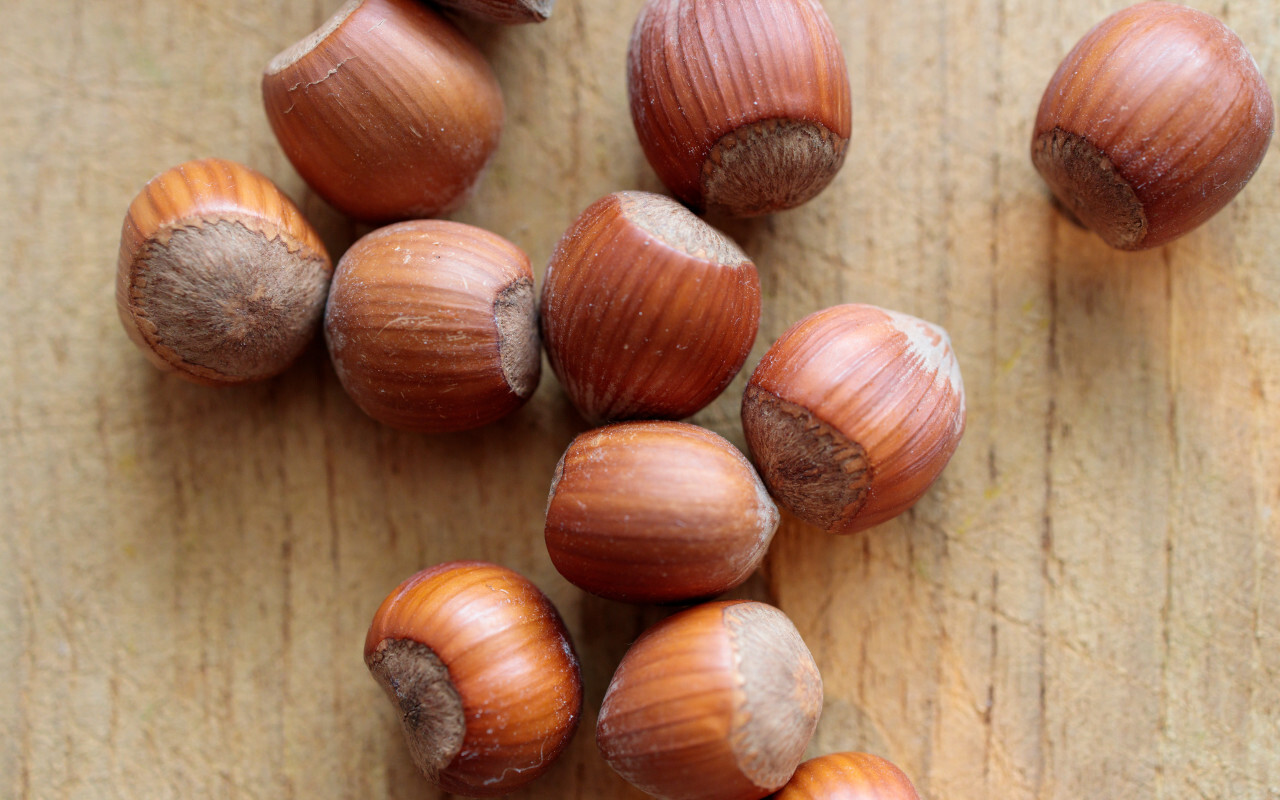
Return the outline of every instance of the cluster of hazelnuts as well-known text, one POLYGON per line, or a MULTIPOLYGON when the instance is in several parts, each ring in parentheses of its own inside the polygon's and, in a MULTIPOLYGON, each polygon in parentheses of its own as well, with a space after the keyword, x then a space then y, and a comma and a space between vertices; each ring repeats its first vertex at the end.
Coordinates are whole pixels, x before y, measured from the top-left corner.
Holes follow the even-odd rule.
MULTIPOLYGON (((199 383, 229 385, 276 376, 299 355, 321 325, 340 383, 358 406, 381 423, 416 432, 458 431, 490 423, 518 409, 538 386, 543 349, 575 408, 597 428, 575 438, 552 475, 544 532, 551 560, 568 581, 598 596, 637 603, 692 603, 738 587, 760 565, 779 521, 777 502, 803 520, 840 534, 864 530, 908 509, 940 475, 964 432, 966 401, 957 362, 945 331, 915 317, 867 305, 835 306, 800 320, 769 349, 744 389, 741 420, 752 460, 711 431, 680 422, 716 398, 741 369, 756 337, 762 299, 756 266, 734 242, 688 209, 748 217, 797 206, 819 193, 840 169, 851 134, 849 81, 837 38, 818 0, 646 0, 629 44, 628 82, 633 120, 648 161, 677 199, 641 192, 612 193, 588 207, 559 240, 537 299, 530 260, 515 244, 478 227, 431 219, 462 204, 497 145, 504 111, 498 82, 480 53, 446 18, 417 0, 348 0, 323 26, 269 63, 261 83, 268 117, 284 152, 313 190, 353 219, 382 226, 355 242, 335 269, 302 213, 267 178, 242 165, 215 159, 187 163, 153 178, 129 208, 122 237, 116 298, 125 328, 154 363, 199 383)), ((1244 187, 1270 142, 1274 107, 1256 66, 1234 34, 1209 15, 1168 3, 1142 3, 1104 20, 1071 51, 1045 92, 1033 134, 1032 159, 1065 206, 1116 248, 1137 249, 1161 245, 1206 220, 1244 187)), ((875 756, 842 753, 799 764, 817 723, 823 695, 818 669, 791 621, 761 602, 729 601, 698 604, 659 623, 634 642, 616 671, 598 716, 597 743, 607 762, 628 781, 657 797, 708 800, 917 796, 903 773, 875 756)), ((543 773, 570 741, 582 711, 578 660, 558 613, 534 585, 509 569, 481 562, 455 562, 420 571, 380 606, 366 640, 365 662, 400 710, 409 749, 421 769, 447 791, 476 797, 509 792, 543 773)), ((552 0, 449 0, 454 9, 504 24, 546 20, 552 0)))

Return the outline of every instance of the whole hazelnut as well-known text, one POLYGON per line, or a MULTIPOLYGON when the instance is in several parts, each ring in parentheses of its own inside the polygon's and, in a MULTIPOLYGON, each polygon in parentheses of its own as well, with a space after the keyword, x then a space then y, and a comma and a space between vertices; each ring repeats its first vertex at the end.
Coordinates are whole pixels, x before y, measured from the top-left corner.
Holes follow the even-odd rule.
POLYGON ((370 416, 393 427, 422 432, 460 431, 493 422, 522 406, 538 386, 541 366, 531 265, 523 251, 500 236, 464 223, 425 220, 399 223, 375 231, 358 240, 341 259, 335 273, 325 313, 325 336, 338 377, 350 397, 370 416))
POLYGON ((283 151, 308 184, 335 208, 356 219, 374 223, 439 215, 459 207, 497 146, 504 114, 500 87, 484 56, 453 24, 418 0, 348 0, 322 27, 272 60, 262 78, 262 90, 267 116, 283 151))
POLYGON ((795 207, 814 197, 831 181, 843 163, 851 130, 850 86, 843 54, 831 23, 818 0, 647 0, 635 24, 628 53, 628 83, 632 118, 643 150, 658 177, 683 201, 698 208, 741 216, 752 216, 795 207))
POLYGON ((762 561, 779 521, 779 512, 749 461, 723 437, 697 426, 679 422, 643 421, 614 424, 581 434, 571 444, 558 464, 548 502, 544 535, 552 562, 564 577, 582 589, 602 597, 631 602, 666 603, 709 597, 732 589, 746 581, 762 561))
POLYGON ((118 259, 116 294, 118 312, 127 334, 155 366, 194 382, 209 385, 230 385, 270 378, 285 370, 303 351, 317 332, 332 269, 331 261, 316 232, 293 203, 269 179, 248 167, 219 158, 184 163, 155 176, 132 201, 124 221, 118 259))
POLYGON ((521 24, 547 21, 552 12, 554 0, 435 0, 438 4, 483 21, 501 24, 521 24))
POLYGON ((915 317, 866 305, 850 304, 819 311, 796 323, 769 349, 750 379, 742 403, 742 421, 750 451, 770 492, 780 504, 804 520, 835 533, 851 533, 868 528, 900 514, 916 502, 941 473, 959 444, 966 420, 964 391, 959 367, 945 330, 915 317))
POLYGON ((666 800, 758 800, 784 785, 799 763, 815 729, 822 706, 822 683, 815 663, 792 622, 777 608, 752 601, 727 601, 701 605, 669 617, 644 633, 626 653, 606 692, 597 725, 597 743, 607 763, 626 780, 646 792, 666 800))
POLYGON ((572 739, 581 715, 582 689, 578 660, 560 617, 548 599, 530 581, 508 569, 474 560, 441 564, 413 575, 388 596, 376 613, 364 644, 364 657, 369 670, 399 710, 403 731, 415 764, 443 790, 474 798, 506 794, 544 774, 572 739))
POLYGON ((919 800, 919 796, 908 777, 892 763, 880 757, 865 753, 848 752, 827 755, 809 760, 801 764, 786 785, 774 796, 772 800, 919 800))
POLYGON ((542 291, 542 333, 551 365, 577 409, 591 422, 640 418, 680 419, 694 414, 718 396, 739 371, 755 340, 760 312, 760 284, 756 267, 734 242, 668 197, 641 192, 618 192, 591 204, 565 233, 549 262, 542 291))
POLYGON ((1145 2, 1117 12, 1094 27, 1068 54, 1047 86, 1036 118, 1031 149, 1033 162, 1062 204, 1114 248, 1136 250, 1160 246, 1202 224, 1229 202, 1245 186, 1265 155, 1274 127, 1274 104, 1255 61, 1235 34, 1212 15, 1170 2, 1145 2))

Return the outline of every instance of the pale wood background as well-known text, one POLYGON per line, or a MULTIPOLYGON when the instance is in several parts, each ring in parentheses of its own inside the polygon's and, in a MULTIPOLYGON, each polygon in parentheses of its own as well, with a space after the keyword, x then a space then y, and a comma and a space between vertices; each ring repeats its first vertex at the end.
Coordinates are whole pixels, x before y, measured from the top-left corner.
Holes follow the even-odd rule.
MULTIPOLYGON (((951 330, 969 392, 969 430, 948 472, 912 514, 857 537, 836 539, 788 521, 750 595, 774 600, 797 621, 825 675, 827 705, 814 750, 867 749, 900 763, 928 798, 1280 797, 1280 156, 1273 151, 1243 196, 1206 227, 1170 247, 1140 255, 1116 254, 1054 212, 1027 156, 1030 125, 1045 81, 1070 45, 1119 0, 825 0, 849 59, 856 140, 833 188, 804 209, 729 227, 760 264, 766 296, 761 334, 749 367, 792 320, 836 301, 868 301, 930 318, 951 330)), ((635 797, 596 755, 591 729, 607 679, 629 640, 663 613, 586 598, 552 569, 540 535, 545 494, 557 456, 581 427, 549 376, 529 407, 504 423, 469 435, 407 436, 372 424, 343 395, 319 346, 285 376, 261 386, 215 392, 160 375, 130 345, 116 319, 111 292, 120 221, 131 197, 152 174, 188 158, 215 155, 241 160, 275 177, 322 227, 337 255, 356 231, 306 191, 274 144, 259 104, 258 73, 271 56, 325 18, 339 0, 5 0, 0 7, 0 147, 4 194, 0 236, 0 796, 20 798, 433 798, 411 767, 387 704, 361 662, 362 636, 377 602, 405 575, 437 560, 478 556, 522 569, 557 601, 577 641, 588 681, 585 723, 566 758, 523 798, 635 797)), ((627 117, 622 56, 639 0, 563 0, 549 24, 506 31, 467 26, 496 64, 510 110, 502 147, 480 191, 458 218, 491 228, 527 248, 540 272, 558 236, 580 210, 608 190, 656 187, 627 117)), ((1242 34, 1273 87, 1280 87, 1280 5, 1196 0, 1242 34)), ((698 420, 739 442, 740 380, 698 420)))

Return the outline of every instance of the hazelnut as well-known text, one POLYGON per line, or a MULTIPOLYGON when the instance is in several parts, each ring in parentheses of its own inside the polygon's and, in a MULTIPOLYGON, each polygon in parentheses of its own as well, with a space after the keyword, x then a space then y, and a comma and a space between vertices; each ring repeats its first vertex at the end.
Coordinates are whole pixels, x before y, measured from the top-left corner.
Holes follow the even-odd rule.
POLYGON ((546 542, 552 562, 568 581, 600 597, 631 602, 668 603, 708 597, 730 590, 746 581, 763 559, 779 521, 778 511, 749 461, 723 437, 697 426, 677 422, 643 421, 616 424, 584 433, 574 440, 557 466, 546 513, 546 542))
POLYGON ((128 335, 154 365, 194 382, 209 385, 229 385, 265 379, 281 373, 299 356, 316 334, 332 269, 330 258, 314 229, 295 206, 268 178, 240 164, 218 158, 183 163, 152 178, 132 202, 123 223, 115 291, 119 316, 128 335))
POLYGON ((521 24, 547 21, 552 12, 554 0, 435 0, 438 4, 483 21, 501 24, 521 24))
POLYGON ((908 777, 890 761, 871 754, 847 752, 828 755, 808 760, 801 764, 783 789, 773 796, 773 800, 919 800, 919 796, 908 777))
POLYGON ((349 0, 313 34, 281 53, 268 65, 261 83, 267 116, 283 151, 308 184, 334 207, 359 221, 378 222, 439 215, 459 207, 497 146, 504 113, 500 87, 484 56, 453 24, 417 0, 349 0))
POLYGON ((794 325, 770 348, 751 377, 743 397, 742 420, 750 451, 768 488, 780 504, 804 520, 836 533, 853 533, 899 515, 917 501, 940 474, 957 447, 965 426, 965 399, 960 370, 945 330, 908 315, 867 305, 842 305, 814 313, 794 325))
POLYGON ((1064 205, 1115 249, 1136 250, 1160 246, 1200 225, 1222 208, 1245 186, 1266 153, 1274 125, 1273 103, 1259 69, 1238 36, 1209 14, 1169 2, 1147 2, 1120 11, 1095 26, 1064 59, 1045 91, 1035 123, 1031 151, 1034 164, 1064 205))
POLYGON ((815 729, 822 706, 822 683, 815 663, 791 621, 775 607, 751 601, 727 601, 701 605, 672 616, 645 632, 626 653, 606 691, 597 726, 597 743, 607 763, 625 779, 650 794, 669 800, 758 800, 786 783, 801 759, 815 729))
POLYGON ((522 406, 537 388, 541 369, 531 264, 522 250, 496 234, 462 223, 428 220, 399 223, 375 231, 358 240, 339 261, 325 312, 325 336, 338 377, 350 397, 371 417, 397 428, 425 432, 460 431, 493 422, 522 406))
POLYGON ((829 18, 817 0, 647 0, 635 25, 628 53, 628 83, 632 118, 643 150, 658 177, 683 201, 699 208, 741 216, 752 216, 795 207, 814 197, 831 181, 843 163, 851 130, 850 87, 843 54, 829 18))
POLYGON ((474 798, 508 793, 544 774, 569 743, 581 716, 582 690, 578 660, 560 617, 548 599, 530 581, 508 569, 474 560, 441 564, 413 575, 388 596, 376 613, 365 642, 364 655, 368 668, 399 710, 403 731, 415 764, 443 790, 474 798))
POLYGON ((692 415, 718 396, 742 367, 756 336, 760 312, 760 285, 756 267, 733 241, 669 198, 642 192, 620 192, 606 196, 585 210, 562 238, 549 263, 542 292, 543 336, 551 365, 577 409, 591 422, 639 418, 679 419, 692 415))

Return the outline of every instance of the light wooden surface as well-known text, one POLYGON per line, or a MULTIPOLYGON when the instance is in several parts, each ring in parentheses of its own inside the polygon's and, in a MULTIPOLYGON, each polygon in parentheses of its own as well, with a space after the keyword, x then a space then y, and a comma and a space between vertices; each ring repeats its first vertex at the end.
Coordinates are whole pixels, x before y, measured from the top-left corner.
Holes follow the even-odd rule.
MULTIPOLYGON (((928 798, 1280 797, 1280 155, 1273 151, 1243 195, 1202 230, 1160 251, 1118 255, 1056 214, 1027 158, 1030 125, 1044 84, 1069 45, 1121 2, 1028 0, 827 0, 852 73, 855 140, 840 178, 806 208, 728 227, 760 264, 765 295, 761 334, 748 367, 794 319, 837 301, 869 301, 936 320, 951 331, 968 386, 969 430, 948 472, 912 513, 861 536, 837 539, 787 521, 750 595, 774 600, 795 619, 822 668, 828 700, 814 750, 868 749, 899 763, 928 798)), ((360 661, 363 633, 381 597, 416 568, 453 557, 484 557, 523 570, 558 603, 577 642, 588 682, 584 725, 564 760, 523 798, 637 797, 597 757, 591 731, 606 682, 630 639, 664 613, 586 598, 553 571, 541 540, 543 504, 554 463, 580 425, 549 375, 530 406, 505 423, 467 435, 402 435, 369 422, 343 395, 319 346, 282 378, 248 389, 210 391, 155 372, 127 340, 117 321, 111 293, 120 222, 130 198, 152 174, 188 158, 215 155, 245 161, 275 178, 321 226, 336 255, 357 231, 306 191, 274 144, 259 104, 258 76, 267 59, 324 19, 338 0, 6 0, 0 7, 0 148, 5 199, 0 229, 0 796, 19 798, 433 798, 410 764, 390 708, 360 661)), ((658 188, 635 142, 626 109, 622 58, 639 0, 562 0, 549 24, 506 30, 467 26, 497 66, 510 112, 501 149, 480 190, 458 218, 492 228, 527 249, 540 273, 560 233, 586 204, 615 188, 658 188)), ((1280 5, 1195 0, 1242 35, 1274 88, 1280 86, 1280 5)), ((740 443, 740 380, 698 420, 740 443)))

